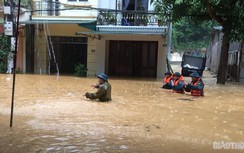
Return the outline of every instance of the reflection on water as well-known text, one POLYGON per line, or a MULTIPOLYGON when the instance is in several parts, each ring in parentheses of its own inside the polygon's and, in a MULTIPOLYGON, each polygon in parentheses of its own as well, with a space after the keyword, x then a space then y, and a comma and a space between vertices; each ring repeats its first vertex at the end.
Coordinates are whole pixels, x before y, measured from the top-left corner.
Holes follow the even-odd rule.
POLYGON ((23 152, 27 153, 38 152, 122 152, 134 153, 145 152, 154 152, 178 153, 187 152, 194 153, 198 152, 202 153, 227 152, 241 152, 244 150, 213 150, 213 142, 217 141, 232 142, 243 142, 244 134, 244 122, 243 118, 244 106, 243 99, 244 97, 243 86, 237 85, 216 85, 214 78, 204 78, 206 84, 205 97, 196 98, 192 97, 188 94, 175 94, 170 91, 161 89, 161 80, 123 79, 112 78, 110 81, 112 85, 112 95, 113 101, 108 103, 102 103, 88 100, 82 95, 87 91, 94 91, 90 86, 96 82, 98 78, 83 78, 63 76, 58 77, 54 76, 26 75, 16 75, 15 105, 14 114, 13 127, 9 128, 10 109, 12 86, 12 76, 7 74, 0 74, 0 152, 2 153, 23 152))

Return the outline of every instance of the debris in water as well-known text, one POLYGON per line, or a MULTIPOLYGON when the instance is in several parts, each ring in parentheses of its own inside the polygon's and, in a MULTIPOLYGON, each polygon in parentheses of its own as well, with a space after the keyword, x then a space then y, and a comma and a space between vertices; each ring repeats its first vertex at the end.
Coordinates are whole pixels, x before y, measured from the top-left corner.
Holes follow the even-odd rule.
POLYGON ((122 145, 118 148, 123 149, 128 149, 128 146, 124 145, 122 145))
POLYGON ((194 101, 194 99, 190 98, 178 98, 178 100, 187 101, 194 101))

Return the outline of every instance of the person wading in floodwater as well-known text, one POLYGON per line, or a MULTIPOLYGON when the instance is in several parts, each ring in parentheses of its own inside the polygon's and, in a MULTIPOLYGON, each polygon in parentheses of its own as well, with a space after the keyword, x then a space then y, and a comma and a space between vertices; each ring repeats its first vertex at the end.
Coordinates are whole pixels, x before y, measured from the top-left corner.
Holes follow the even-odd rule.
POLYGON ((110 101, 112 100, 111 97, 111 86, 108 81, 108 76, 106 74, 102 73, 102 74, 97 75, 98 79, 98 84, 91 86, 98 89, 97 90, 95 93, 91 93, 87 92, 85 94, 86 98, 88 98, 92 100, 94 99, 98 99, 102 102, 110 101))
POLYGON ((175 72, 173 75, 174 79, 172 87, 174 93, 182 93, 183 94, 184 93, 184 89, 185 85, 183 76, 178 72, 175 72))
POLYGON ((185 87, 185 91, 187 92, 191 92, 191 95, 194 96, 204 96, 204 84, 200 76, 197 72, 193 72, 193 73, 189 75, 193 78, 192 79, 191 83, 188 83, 185 87))
POLYGON ((163 80, 163 84, 161 88, 168 89, 172 89, 172 85, 173 81, 174 77, 173 79, 173 74, 171 72, 167 72, 166 71, 165 76, 163 80))

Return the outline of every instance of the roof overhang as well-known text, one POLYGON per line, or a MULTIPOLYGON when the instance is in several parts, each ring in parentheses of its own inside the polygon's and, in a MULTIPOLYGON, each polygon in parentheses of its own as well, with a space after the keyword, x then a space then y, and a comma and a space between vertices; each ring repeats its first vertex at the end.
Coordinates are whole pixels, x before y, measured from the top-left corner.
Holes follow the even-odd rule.
POLYGON ((122 34, 139 35, 166 35, 168 27, 166 26, 96 26, 96 31, 84 32, 76 32, 76 35, 80 35, 97 34, 122 34))
POLYGON ((20 21, 20 24, 77 24, 90 23, 94 23, 94 20, 29 20, 27 21, 20 21))
POLYGON ((31 16, 29 20, 21 21, 20 20, 20 24, 75 24, 90 23, 94 23, 96 20, 96 18, 92 16, 79 16, 75 17, 65 16, 31 16))
POLYGON ((78 25, 92 30, 88 32, 76 32, 76 35, 83 35, 94 34, 92 35, 101 34, 115 34, 113 35, 121 34, 140 35, 166 35, 167 33, 168 27, 166 26, 128 26, 108 25, 96 25, 96 20, 79 20, 81 19, 75 20, 58 20, 52 19, 54 20, 46 19, 33 19, 25 21, 20 21, 20 24, 80 24, 78 25))
POLYGON ((92 31, 88 32, 76 32, 76 35, 83 35, 94 34, 94 35, 98 34, 102 35, 100 34, 109 34, 113 35, 122 34, 129 35, 127 34, 134 35, 166 35, 166 33, 159 33, 155 34, 157 33, 143 32, 139 32, 141 33, 135 32, 117 32, 113 31, 107 32, 95 31, 92 31))

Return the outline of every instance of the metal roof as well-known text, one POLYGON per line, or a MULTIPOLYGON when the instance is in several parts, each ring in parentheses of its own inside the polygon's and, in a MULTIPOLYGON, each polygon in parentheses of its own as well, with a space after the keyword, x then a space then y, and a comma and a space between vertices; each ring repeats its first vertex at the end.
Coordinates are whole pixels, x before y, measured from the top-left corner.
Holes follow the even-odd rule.
POLYGON ((79 26, 84 27, 89 29, 93 29, 89 32, 76 32, 76 35, 97 34, 123 34, 142 35, 166 35, 168 27, 166 26, 129 26, 109 25, 96 25, 96 21, 92 20, 53 20, 47 19, 49 20, 45 20, 41 19, 43 20, 34 20, 20 21, 20 24, 79 24, 79 26), (94 25, 94 28, 90 28, 93 27, 94 25))
POLYGON ((26 21, 20 21, 20 24, 77 24, 88 23, 92 23, 95 21, 93 20, 30 20, 26 21))
POLYGON ((111 26, 104 25, 102 26, 96 26, 96 31, 84 32, 76 32, 77 35, 96 34, 125 34, 142 35, 166 35, 168 27, 166 26, 111 26))

